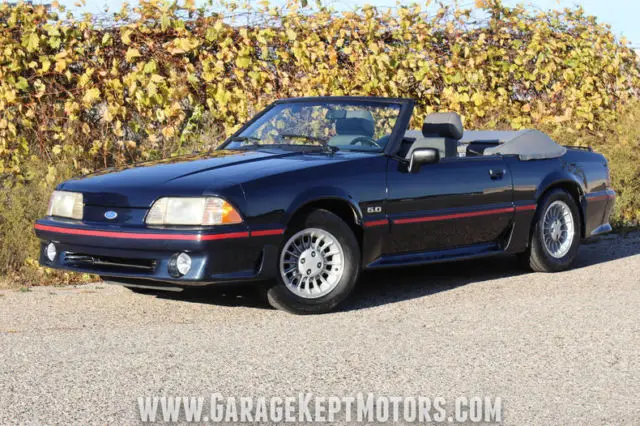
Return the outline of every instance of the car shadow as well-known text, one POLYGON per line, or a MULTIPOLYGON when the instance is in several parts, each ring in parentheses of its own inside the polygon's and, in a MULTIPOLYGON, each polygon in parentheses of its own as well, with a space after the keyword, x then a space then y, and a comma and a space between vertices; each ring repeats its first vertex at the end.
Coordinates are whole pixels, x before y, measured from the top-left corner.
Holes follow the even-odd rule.
MULTIPOLYGON (((521 267, 515 256, 502 255, 494 257, 456 262, 370 271, 364 271, 353 295, 341 311, 359 310, 427 296, 474 283, 531 273, 521 267)), ((255 308, 260 309, 271 309, 262 292, 254 286, 244 285, 232 287, 210 287, 199 289, 191 289, 181 293, 165 292, 154 293, 157 297, 194 303, 255 308)), ((573 269, 583 268, 635 255, 640 254, 640 233, 631 237, 615 236, 586 243, 582 246, 573 269)))
POLYGON ((194 303, 234 307, 243 307, 259 309, 272 309, 268 303, 265 296, 256 285, 246 284, 232 286, 212 286, 200 288, 190 288, 180 292, 156 291, 152 293, 155 297, 167 300, 173 300, 194 303))
POLYGON ((350 304, 344 307, 344 311, 363 309, 424 297, 470 284, 529 273, 525 269, 521 268, 514 256, 496 256, 496 257, 401 268, 397 269, 388 269, 364 272, 350 304))

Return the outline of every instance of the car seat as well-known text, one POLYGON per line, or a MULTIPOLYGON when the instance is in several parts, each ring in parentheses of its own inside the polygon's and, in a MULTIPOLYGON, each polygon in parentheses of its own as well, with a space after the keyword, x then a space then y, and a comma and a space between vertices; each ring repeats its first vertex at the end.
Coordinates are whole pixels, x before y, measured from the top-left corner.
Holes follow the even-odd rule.
POLYGON ((364 137, 373 138, 375 131, 375 121, 370 111, 362 110, 358 110, 354 111, 347 111, 345 117, 346 118, 337 119, 335 125, 336 135, 331 138, 328 143, 330 146, 341 145, 350 145, 352 141, 359 137, 364 137))
POLYGON ((457 113, 450 112, 444 113, 432 113, 426 117, 423 124, 422 131, 412 130, 405 131, 405 137, 415 139, 407 153, 405 158, 410 159, 412 154, 415 149, 424 148, 433 148, 438 150, 441 158, 455 158, 458 154, 457 152, 458 142, 462 137, 464 131, 460 117, 457 113))

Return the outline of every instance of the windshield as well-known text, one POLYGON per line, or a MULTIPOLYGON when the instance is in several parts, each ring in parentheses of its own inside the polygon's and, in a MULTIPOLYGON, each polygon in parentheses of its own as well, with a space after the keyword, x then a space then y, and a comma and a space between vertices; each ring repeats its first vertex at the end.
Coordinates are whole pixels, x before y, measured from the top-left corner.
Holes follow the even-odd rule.
POLYGON ((401 108, 399 104, 359 101, 317 101, 282 103, 276 105, 261 116, 244 130, 232 138, 226 149, 259 147, 273 145, 310 145, 327 146, 337 149, 379 152, 383 150, 397 121, 401 108))

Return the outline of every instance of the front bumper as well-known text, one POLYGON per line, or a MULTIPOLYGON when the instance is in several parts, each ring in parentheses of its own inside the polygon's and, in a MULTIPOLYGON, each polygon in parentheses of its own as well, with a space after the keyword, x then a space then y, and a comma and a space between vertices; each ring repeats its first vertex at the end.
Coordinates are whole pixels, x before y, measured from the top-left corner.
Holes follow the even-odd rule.
POLYGON ((277 253, 284 231, 281 227, 274 226, 250 229, 245 225, 226 226, 210 230, 189 230, 105 227, 98 227, 48 218, 36 222, 35 233, 41 240, 40 265, 48 267, 123 279, 123 283, 129 280, 149 280, 181 286, 200 286, 213 284, 263 280, 275 277, 277 266, 277 253), (171 275, 169 265, 172 257, 181 252, 187 252, 193 261, 190 270, 183 276, 171 275), (52 242, 56 245, 57 253, 52 262, 46 255, 46 246, 52 242))

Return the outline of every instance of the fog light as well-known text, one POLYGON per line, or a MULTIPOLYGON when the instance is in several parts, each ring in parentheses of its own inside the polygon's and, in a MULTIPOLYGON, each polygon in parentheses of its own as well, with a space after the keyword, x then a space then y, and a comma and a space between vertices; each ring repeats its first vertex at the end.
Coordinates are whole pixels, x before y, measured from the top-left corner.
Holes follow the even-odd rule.
POLYGON ((192 264, 192 260, 190 256, 186 253, 180 253, 172 256, 169 262, 169 273, 173 276, 179 277, 187 274, 190 270, 192 264))
POLYGON ((52 262, 54 261, 57 254, 57 250, 56 247, 54 243, 49 243, 46 248, 45 253, 48 260, 52 262))
POLYGON ((191 258, 188 254, 184 253, 181 253, 177 258, 176 267, 178 271, 181 275, 184 275, 188 273, 191 267, 192 262, 191 258))

